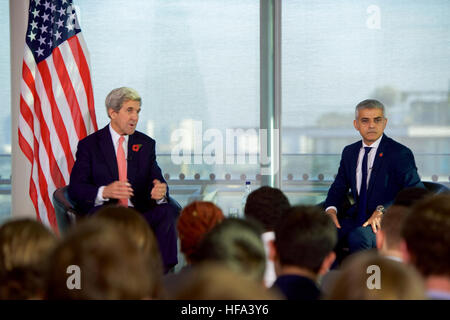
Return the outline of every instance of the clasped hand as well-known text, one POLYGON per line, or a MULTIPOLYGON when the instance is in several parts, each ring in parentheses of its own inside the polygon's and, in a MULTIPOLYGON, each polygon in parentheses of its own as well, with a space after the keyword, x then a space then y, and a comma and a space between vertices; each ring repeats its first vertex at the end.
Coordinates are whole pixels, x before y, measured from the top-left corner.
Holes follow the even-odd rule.
POLYGON ((167 186, 166 183, 162 183, 162 182, 156 179, 153 180, 153 185, 154 185, 151 191, 151 198, 155 200, 159 200, 163 199, 166 195, 167 190, 167 186))
POLYGON ((128 181, 115 181, 105 187, 103 191, 102 197, 108 199, 127 199, 131 198, 134 194, 133 195, 133 190, 130 183, 128 181))

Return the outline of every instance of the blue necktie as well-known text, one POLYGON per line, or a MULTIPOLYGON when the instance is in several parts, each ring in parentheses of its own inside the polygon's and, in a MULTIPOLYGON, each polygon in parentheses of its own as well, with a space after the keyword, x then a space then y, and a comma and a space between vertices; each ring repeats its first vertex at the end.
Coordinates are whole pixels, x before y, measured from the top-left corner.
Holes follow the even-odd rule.
POLYGON ((367 171, 368 155, 369 151, 370 153, 371 147, 364 147, 365 151, 365 153, 363 159, 361 168, 362 172, 362 177, 359 195, 358 206, 358 221, 359 225, 362 225, 367 219, 366 208, 367 210, 367 177, 368 173, 367 171))

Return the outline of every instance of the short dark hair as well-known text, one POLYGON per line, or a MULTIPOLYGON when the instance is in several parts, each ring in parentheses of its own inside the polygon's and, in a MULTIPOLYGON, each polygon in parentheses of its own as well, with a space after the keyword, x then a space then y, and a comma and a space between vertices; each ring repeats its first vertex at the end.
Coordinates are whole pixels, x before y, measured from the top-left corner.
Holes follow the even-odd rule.
POLYGON ((393 205, 398 205, 408 207, 410 207, 415 203, 428 196, 432 196, 432 192, 426 189, 418 187, 411 187, 409 188, 405 188, 400 191, 399 191, 394 200, 393 205))
POLYGON ((286 210, 290 208, 290 204, 288 199, 280 189, 274 188, 267 186, 263 186, 250 193, 246 202, 244 211, 246 217, 251 217, 262 224, 266 231, 274 230, 276 225, 286 210))
POLYGON ((400 245, 402 238, 401 232, 404 220, 409 212, 408 208, 404 206, 393 205, 387 209, 386 214, 383 215, 381 221, 381 230, 385 233, 386 237, 386 244, 388 248, 393 248, 398 249, 400 245))
POLYGON ((261 236, 263 229, 256 221, 236 218, 227 218, 217 225, 204 237, 195 253, 191 256, 195 263, 206 262, 212 262, 223 263, 233 270, 243 274, 258 282, 263 281, 266 263, 264 245, 261 236))
POLYGON ((315 206, 295 206, 288 210, 286 214, 275 229, 275 245, 281 266, 291 265, 305 268, 316 273, 319 271, 323 261, 330 252, 332 252, 337 242, 337 231, 330 217, 324 213, 321 209, 315 206))
POLYGON ((407 249, 412 258, 412 262, 421 273, 426 277, 433 275, 439 275, 450 276, 450 244, 449 229, 450 231, 450 193, 444 193, 423 199, 412 207, 410 213, 406 218, 403 225, 402 234, 406 242, 407 249))

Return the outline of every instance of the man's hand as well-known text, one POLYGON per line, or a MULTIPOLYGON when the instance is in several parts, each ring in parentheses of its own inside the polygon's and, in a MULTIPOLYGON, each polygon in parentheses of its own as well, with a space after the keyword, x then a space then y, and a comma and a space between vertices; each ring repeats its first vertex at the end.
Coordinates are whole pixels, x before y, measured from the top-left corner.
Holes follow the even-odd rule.
POLYGON ((115 181, 108 185, 104 188, 102 196, 103 198, 122 199, 128 199, 132 197, 133 195, 133 189, 131 188, 131 184, 127 181, 115 181))
POLYGON ((326 211, 326 213, 332 220, 336 226, 336 227, 340 229, 341 227, 338 220, 337 215, 337 214, 336 210, 332 209, 330 209, 326 211))
POLYGON ((382 217, 383 213, 379 211, 374 211, 372 215, 362 226, 365 227, 369 225, 371 225, 372 229, 374 233, 377 233, 377 230, 381 228, 380 224, 381 220, 381 215, 382 217))
POLYGON ((156 179, 153 181, 154 186, 151 191, 151 198, 155 200, 160 200, 166 196, 167 188, 167 187, 166 183, 163 183, 156 179))

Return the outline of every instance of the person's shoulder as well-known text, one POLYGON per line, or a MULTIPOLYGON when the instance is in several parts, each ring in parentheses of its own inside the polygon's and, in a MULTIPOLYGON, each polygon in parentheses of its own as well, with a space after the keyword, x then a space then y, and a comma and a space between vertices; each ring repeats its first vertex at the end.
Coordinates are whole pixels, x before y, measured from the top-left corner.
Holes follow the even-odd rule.
POLYGON ((343 150, 343 152, 352 151, 356 150, 355 149, 359 150, 361 147, 361 140, 357 141, 351 144, 345 146, 343 150))
POLYGON ((79 145, 88 145, 95 142, 98 139, 106 132, 103 131, 108 129, 107 126, 90 134, 85 137, 79 141, 79 145))
POLYGON ((391 138, 385 135, 384 135, 382 140, 386 147, 387 148, 394 149, 398 151, 399 152, 411 152, 410 148, 391 138))
POLYGON ((141 132, 136 130, 133 134, 135 141, 139 141, 141 142, 154 144, 155 142, 155 140, 149 136, 141 132))

